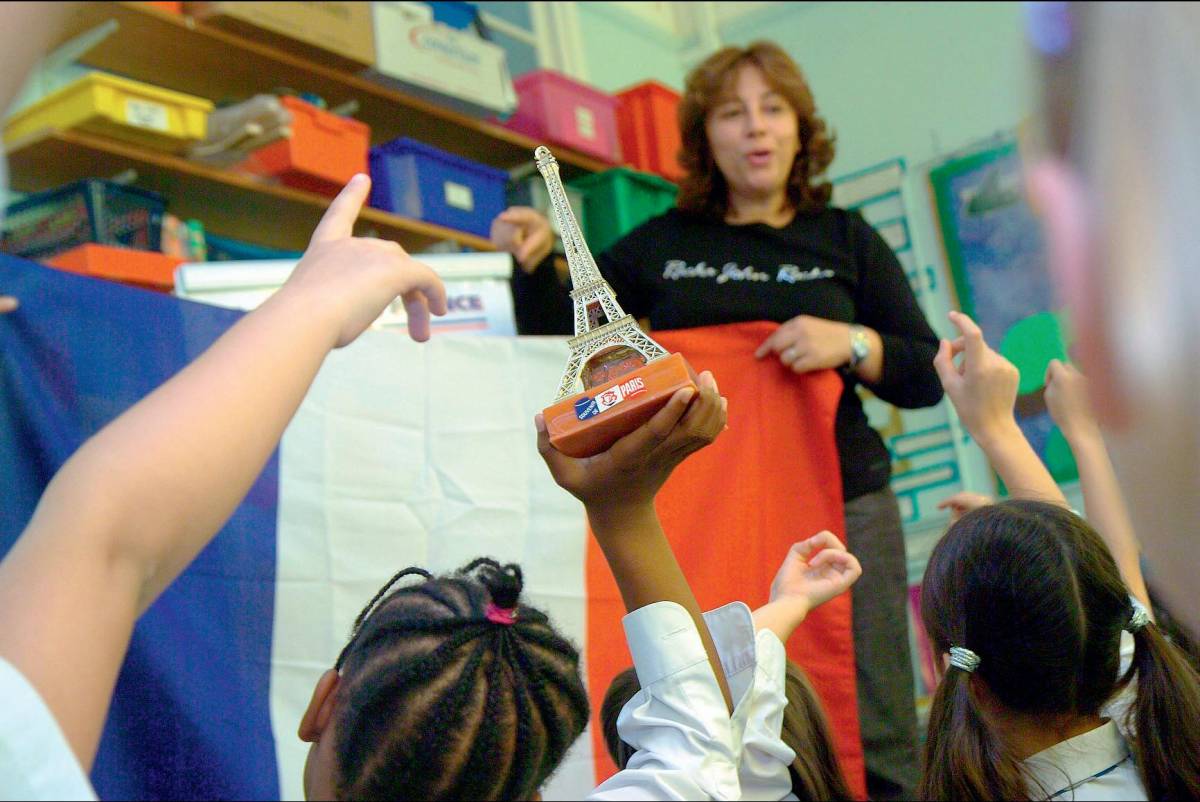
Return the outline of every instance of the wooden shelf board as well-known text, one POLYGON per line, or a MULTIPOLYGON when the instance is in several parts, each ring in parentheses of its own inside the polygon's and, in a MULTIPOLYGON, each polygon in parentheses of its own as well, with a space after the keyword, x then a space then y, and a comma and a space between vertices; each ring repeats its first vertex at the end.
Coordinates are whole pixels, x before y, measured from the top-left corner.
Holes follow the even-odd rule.
MULTIPOLYGON (((506 169, 532 161, 537 141, 494 124, 463 115, 429 101, 390 88, 334 66, 320 64, 281 49, 198 22, 192 18, 133 2, 93 2, 84 4, 71 22, 63 41, 90 30, 113 18, 119 29, 79 59, 82 63, 154 84, 218 101, 245 97, 286 87, 323 96, 332 108, 352 99, 361 105, 355 116, 372 127, 372 142, 377 144, 400 136, 409 136, 482 163, 506 169)), ((556 145, 553 149, 566 178, 607 169, 612 165, 556 145)))
MULTIPOLYGON (((280 249, 302 250, 331 199, 324 196, 264 182, 257 178, 201 165, 173 155, 77 131, 43 132, 7 146, 13 188, 22 192, 36 192, 84 178, 108 177, 132 168, 138 174, 136 185, 166 195, 170 213, 183 218, 195 217, 217 234, 280 249)), ((474 235, 364 207, 356 226, 356 233, 395 240, 412 253, 444 240, 451 240, 478 250, 494 250, 488 240, 474 235)))

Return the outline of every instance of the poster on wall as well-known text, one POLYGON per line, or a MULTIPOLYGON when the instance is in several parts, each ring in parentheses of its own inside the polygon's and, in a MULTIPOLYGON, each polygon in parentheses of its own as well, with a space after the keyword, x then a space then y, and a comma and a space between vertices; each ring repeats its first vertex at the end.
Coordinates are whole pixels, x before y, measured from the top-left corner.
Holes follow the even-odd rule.
MULTIPOLYGON (((961 475, 945 404, 921 409, 900 409, 877 398, 861 385, 857 389, 871 425, 880 433, 892 457, 892 490, 896 495, 906 532, 910 534, 932 528, 940 529, 948 516, 935 505, 962 488, 961 475)), ((926 265, 917 257, 910 231, 909 213, 903 190, 907 167, 903 158, 894 158, 833 179, 833 201, 836 206, 859 212, 890 246, 908 277, 916 299, 927 316, 932 318, 932 296, 944 292, 932 267, 926 265)), ((925 568, 923 560, 910 566, 910 573, 919 577, 925 568)))
POLYGON ((1043 395, 1045 370, 1052 357, 1065 361, 1070 342, 1068 323, 1056 300, 1047 265, 1040 225, 1026 199, 1018 144, 1015 138, 949 161, 930 171, 929 177, 950 272, 959 307, 978 322, 987 341, 1020 369, 1017 409, 1018 424, 1057 482, 1076 480, 1078 473, 1067 443, 1047 412, 1043 395))

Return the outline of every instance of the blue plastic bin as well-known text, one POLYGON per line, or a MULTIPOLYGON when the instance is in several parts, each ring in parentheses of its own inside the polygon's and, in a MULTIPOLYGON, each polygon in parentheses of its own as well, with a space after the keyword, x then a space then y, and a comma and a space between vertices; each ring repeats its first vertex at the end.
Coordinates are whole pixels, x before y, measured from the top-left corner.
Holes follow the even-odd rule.
POLYGON ((370 171, 373 182, 370 204, 376 208, 488 238, 492 220, 506 208, 507 172, 477 163, 408 138, 403 137, 372 148, 369 154, 370 171))
POLYGON ((206 233, 205 238, 207 249, 207 260, 211 262, 220 261, 253 261, 299 259, 304 252, 279 250, 244 242, 237 240, 206 233))
POLYGON ((436 1, 428 3, 432 8, 434 20, 460 30, 469 28, 476 17, 477 11, 475 4, 468 2, 451 2, 436 1))

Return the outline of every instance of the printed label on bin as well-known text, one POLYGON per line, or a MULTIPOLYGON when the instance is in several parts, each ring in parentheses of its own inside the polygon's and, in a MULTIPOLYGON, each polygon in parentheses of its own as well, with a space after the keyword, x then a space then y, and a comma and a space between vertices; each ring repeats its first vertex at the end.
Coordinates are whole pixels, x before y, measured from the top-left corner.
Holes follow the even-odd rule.
POLYGON ((163 132, 169 132, 170 128, 167 107, 157 103, 134 99, 127 99, 125 106, 125 120, 128 124, 139 127, 151 129, 163 132))
POLYGON ((593 417, 619 404, 625 399, 640 394, 646 390, 644 380, 640 377, 636 377, 628 381, 605 390, 593 398, 585 397, 577 401, 575 405, 576 419, 583 420, 593 417))
POLYGON ((471 189, 467 186, 446 180, 444 183, 444 190, 445 200, 448 205, 471 213, 474 209, 473 194, 471 189))
POLYGON ((576 129, 581 136, 591 141, 596 138, 595 118, 593 112, 589 108, 582 106, 576 106, 575 113, 576 129))

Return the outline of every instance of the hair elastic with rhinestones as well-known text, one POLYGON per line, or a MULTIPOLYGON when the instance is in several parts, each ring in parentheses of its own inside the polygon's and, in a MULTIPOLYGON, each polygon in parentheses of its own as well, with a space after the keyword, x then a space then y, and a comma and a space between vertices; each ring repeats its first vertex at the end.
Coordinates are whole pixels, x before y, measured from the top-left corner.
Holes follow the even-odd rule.
POLYGON ((1145 606, 1136 598, 1131 596, 1130 600, 1132 611, 1128 622, 1125 626, 1125 630, 1133 634, 1135 634, 1147 625, 1151 623, 1151 619, 1145 606))
POLYGON ((963 647, 952 647, 949 649, 950 661, 950 665, 964 671, 969 673, 974 672, 980 663, 980 657, 972 651, 963 647))

